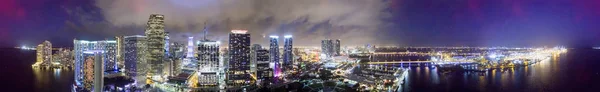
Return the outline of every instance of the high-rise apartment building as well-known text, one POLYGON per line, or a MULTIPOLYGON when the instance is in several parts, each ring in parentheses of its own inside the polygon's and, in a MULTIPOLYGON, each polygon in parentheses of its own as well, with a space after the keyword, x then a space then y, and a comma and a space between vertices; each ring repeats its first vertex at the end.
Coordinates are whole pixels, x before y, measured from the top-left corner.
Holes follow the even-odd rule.
POLYGON ((125 74, 130 77, 138 81, 136 82, 142 82, 136 84, 144 84, 143 80, 145 80, 148 69, 149 69, 145 58, 146 58, 147 53, 146 42, 146 37, 141 35, 134 35, 132 36, 126 36, 123 38, 124 44, 123 48, 125 68, 125 74))
POLYGON ((274 76, 276 77, 280 75, 281 71, 280 66, 281 68, 280 57, 280 52, 278 42, 279 36, 270 36, 270 38, 269 57, 270 58, 269 61, 274 64, 273 65, 272 68, 273 68, 274 76))
POLYGON ((284 46, 283 50, 284 48, 283 59, 283 66, 288 66, 292 65, 294 60, 293 59, 293 40, 291 35, 287 35, 285 36, 284 37, 284 46))
POLYGON ((36 51, 37 56, 36 60, 38 64, 47 65, 51 64, 52 60, 52 45, 49 41, 45 41, 43 42, 37 46, 36 51))
POLYGON ((252 83, 252 81, 250 78, 250 59, 249 55, 250 51, 250 34, 247 33, 247 30, 232 30, 232 33, 229 34, 229 57, 227 76, 227 84, 234 86, 243 86, 252 83))
POLYGON ((107 65, 116 61, 116 41, 112 40, 93 41, 79 40, 74 40, 74 49, 73 51, 75 55, 75 81, 77 86, 82 87, 86 86, 91 89, 91 83, 94 79, 93 75, 97 75, 95 71, 104 71, 108 69, 113 69, 115 65, 107 65), (94 62, 102 62, 102 67, 97 67, 94 62))
POLYGON ((150 66, 150 68, 149 75, 150 73, 153 79, 159 78, 160 80, 161 76, 166 72, 163 72, 164 65, 165 49, 165 40, 166 34, 164 30, 164 16, 159 14, 151 14, 149 20, 148 20, 145 32, 147 49, 148 52, 146 56, 147 62, 150 66))

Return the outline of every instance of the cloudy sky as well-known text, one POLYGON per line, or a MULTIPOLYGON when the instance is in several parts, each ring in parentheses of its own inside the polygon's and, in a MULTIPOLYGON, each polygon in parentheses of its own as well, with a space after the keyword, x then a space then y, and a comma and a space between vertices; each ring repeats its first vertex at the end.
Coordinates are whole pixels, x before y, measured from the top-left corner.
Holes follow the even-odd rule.
POLYGON ((22 45, 35 45, 47 40, 53 42, 55 46, 72 46, 72 39, 100 40, 114 37, 118 35, 143 35, 145 24, 150 14, 165 14, 166 30, 174 41, 184 41, 188 36, 203 37, 202 29, 208 28, 208 39, 227 41, 227 33, 232 29, 248 29, 252 37, 252 43, 266 44, 268 35, 293 35, 295 39, 295 45, 306 46, 318 46, 321 39, 342 39, 342 44, 351 46, 368 44, 383 45, 414 46, 552 46, 556 45, 579 46, 589 46, 600 45, 600 1, 592 0, 1 0, 0 8, 0 47, 10 47, 22 45))

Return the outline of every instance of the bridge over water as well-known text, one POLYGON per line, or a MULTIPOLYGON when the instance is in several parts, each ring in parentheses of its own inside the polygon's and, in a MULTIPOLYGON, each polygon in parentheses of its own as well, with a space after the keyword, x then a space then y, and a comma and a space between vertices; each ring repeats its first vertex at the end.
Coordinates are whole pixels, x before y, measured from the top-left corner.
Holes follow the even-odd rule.
POLYGON ((439 64, 474 64, 477 62, 471 61, 387 61, 385 62, 367 62, 367 64, 373 65, 391 65, 408 66, 425 66, 439 64))

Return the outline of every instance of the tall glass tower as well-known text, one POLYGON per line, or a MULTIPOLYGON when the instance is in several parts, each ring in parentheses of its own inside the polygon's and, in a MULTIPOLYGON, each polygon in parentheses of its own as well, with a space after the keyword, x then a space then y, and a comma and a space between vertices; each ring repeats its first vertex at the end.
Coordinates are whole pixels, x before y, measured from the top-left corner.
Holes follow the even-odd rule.
POLYGON ((287 66, 292 65, 293 61, 293 51, 292 53, 293 40, 291 35, 288 35, 284 36, 284 45, 283 62, 283 66, 287 66))
POLYGON ((148 68, 146 61, 146 56, 145 56, 147 52, 146 43, 146 37, 141 35, 135 35, 131 36, 124 36, 123 38, 124 44, 123 49, 124 47, 124 52, 125 70, 125 74, 130 77, 136 80, 138 86, 145 84, 144 80, 146 79, 146 75, 148 68))
POLYGON ((270 36, 270 45, 269 54, 270 62, 273 63, 273 69, 274 77, 278 77, 279 76, 281 72, 280 67, 281 67, 280 64, 280 55, 278 41, 279 37, 277 36, 270 36))
POLYGON ((322 56, 321 54, 322 58, 320 59, 328 59, 332 57, 334 53, 333 54, 334 49, 333 51, 334 47, 333 49, 333 43, 331 39, 325 39, 327 40, 322 40, 321 45, 321 52, 322 56))
POLYGON ((227 84, 234 86, 243 86, 252 83, 252 80, 250 80, 250 54, 250 34, 247 34, 247 30, 232 30, 232 33, 229 34, 229 57, 230 57, 228 65, 229 70, 227 72, 227 84))
POLYGON ((149 73, 152 77, 153 79, 160 78, 163 74, 164 62, 163 62, 165 55, 165 42, 164 21, 164 16, 159 14, 152 14, 149 19, 147 23, 145 34, 146 35, 147 47, 148 52, 146 56, 147 56, 147 61, 150 65, 150 69, 149 73))

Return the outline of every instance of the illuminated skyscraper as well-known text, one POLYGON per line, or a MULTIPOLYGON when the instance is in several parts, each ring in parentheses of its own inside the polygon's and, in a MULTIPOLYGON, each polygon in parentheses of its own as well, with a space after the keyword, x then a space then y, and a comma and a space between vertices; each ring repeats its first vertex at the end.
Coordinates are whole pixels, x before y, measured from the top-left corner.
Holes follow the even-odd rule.
MULTIPOLYGON (((110 54, 102 54, 107 52, 104 51, 106 50, 89 51, 89 50, 83 53, 89 54, 93 54, 95 59, 94 58, 93 72, 93 76, 95 76, 91 79, 95 80, 93 82, 94 85, 93 88, 92 88, 94 92, 99 92, 104 91, 104 72, 106 68, 103 68, 105 63, 103 63, 104 59, 99 59, 103 57, 110 54)), ((87 71, 89 71, 88 69, 87 71)))
POLYGON ((334 53, 333 50, 334 52, 333 44, 332 40, 328 39, 324 40, 322 40, 321 45, 321 53, 322 59, 328 59, 332 57, 334 53))
POLYGON ((335 56, 337 56, 341 55, 340 50, 341 52, 340 47, 340 39, 336 39, 334 43, 333 41, 333 51, 335 54, 335 56))
POLYGON ((124 68, 124 57, 125 59, 124 53, 125 55, 124 48, 125 43, 124 40, 124 36, 116 36, 115 39, 116 37, 117 45, 116 57, 117 59, 117 66, 120 68, 124 68))
POLYGON ((294 60, 293 59, 293 51, 292 53, 293 40, 291 35, 287 35, 285 36, 284 37, 284 45, 283 62, 283 66, 287 66, 292 65, 294 60))
POLYGON ((36 60, 38 64, 47 65, 51 64, 52 60, 52 45, 49 41, 45 41, 43 42, 37 46, 36 50, 37 54, 37 60, 36 60))
MULTIPOLYGON (((85 61, 83 61, 83 66, 81 67, 82 71, 82 74, 81 72, 83 78, 81 83, 77 82, 77 87, 80 87, 87 91, 101 92, 103 90, 104 78, 104 64, 106 53, 105 55, 104 50, 85 50, 87 51, 83 51, 82 55, 85 56, 85 61)), ((79 90, 77 91, 81 91, 83 90, 79 90)))
POLYGON ((280 55, 278 41, 279 37, 277 36, 270 36, 270 41, 269 54, 270 62, 273 63, 272 69, 273 67, 274 76, 277 77, 280 73, 281 72, 280 67, 280 55))
POLYGON ((165 53, 165 59, 171 56, 169 55, 171 54, 170 51, 170 44, 169 39, 170 41, 169 32, 165 32, 165 41, 164 39, 165 43, 164 45, 166 46, 164 47, 165 53))
POLYGON ((76 85, 79 87, 84 87, 86 84, 88 88, 94 78, 92 76, 96 75, 93 71, 98 70, 94 68, 101 68, 99 67, 95 67, 96 64, 92 63, 96 60, 102 60, 98 62, 103 62, 103 66, 101 71, 107 70, 105 69, 108 68, 114 68, 114 66, 108 65, 112 60, 112 62, 116 61, 116 41, 112 40, 95 41, 75 40, 74 41, 75 66, 75 70, 74 72, 76 85), (93 56, 98 55, 102 56, 100 58, 96 57, 93 56))
POLYGON ((164 22, 164 16, 159 14, 151 14, 149 20, 147 23, 145 34, 146 37, 148 54, 146 59, 150 66, 150 70, 149 73, 154 79, 159 78, 164 74, 163 70, 164 66, 165 49, 165 41, 164 22))
POLYGON ((185 44, 177 43, 178 42, 174 42, 170 44, 169 48, 170 54, 169 58, 171 61, 171 67, 170 65, 171 74, 176 75, 180 73, 182 68, 182 62, 184 58, 185 50, 185 44))
POLYGON ((145 41, 147 37, 140 35, 134 35, 132 36, 126 36, 123 38, 124 42, 124 51, 125 71, 126 75, 131 77, 135 79, 138 85, 140 85, 145 84, 144 80, 146 79, 146 75, 148 68, 149 70, 147 63, 145 59, 147 54, 146 46, 147 46, 145 41))
POLYGON ((220 74, 219 69, 220 71, 220 47, 220 42, 216 41, 208 40, 206 37, 208 29, 205 27, 203 31, 204 31, 204 39, 198 41, 197 47, 198 53, 197 52, 198 59, 197 57, 198 65, 198 83, 201 85, 209 85, 214 86, 219 84, 220 74))
POLYGON ((194 69, 198 69, 192 64, 196 64, 198 62, 192 62, 197 60, 196 59, 194 53, 195 48, 194 48, 196 44, 194 44, 194 38, 192 37, 188 37, 188 41, 186 49, 185 47, 186 53, 184 57, 186 57, 183 60, 182 64, 182 68, 188 68, 188 70, 194 69))
POLYGON ((193 37, 188 37, 188 43, 187 47, 186 58, 193 58, 194 56, 194 44, 193 37))
POLYGON ((37 44, 36 51, 36 64, 38 65, 43 63, 44 59, 45 55, 44 57, 44 49, 43 51, 44 45, 43 44, 39 44, 38 46, 37 44))
POLYGON ((118 69, 117 58, 117 44, 115 40, 111 40, 111 41, 115 41, 111 43, 107 43, 105 46, 106 49, 105 49, 103 53, 108 55, 105 55, 106 59, 107 58, 104 62, 104 66, 103 64, 105 70, 115 71, 119 71, 116 69, 118 69))
POLYGON ((219 72, 219 57, 220 55, 219 50, 220 42, 216 41, 213 41, 204 39, 204 40, 199 41, 198 46, 198 78, 198 83, 201 85, 216 85, 218 84, 218 80, 217 80, 219 75, 218 70, 219 72))
POLYGON ((251 46, 250 55, 250 64, 251 68, 250 69, 252 73, 252 74, 256 74, 257 70, 256 67, 257 63, 256 50, 258 50, 262 49, 262 46, 259 44, 254 44, 251 46))
POLYGON ((252 82, 250 78, 250 59, 249 55, 250 51, 250 34, 247 34, 247 30, 232 30, 232 33, 230 33, 229 38, 229 56, 230 58, 228 64, 229 64, 227 74, 227 84, 235 86, 241 86, 249 84, 252 82))
POLYGON ((252 49, 252 59, 255 63, 255 68, 257 68, 253 71, 256 71, 256 77, 260 80, 264 80, 269 79, 273 77, 273 70, 270 66, 269 55, 269 51, 265 49, 264 49, 260 46, 261 45, 255 44, 252 49))

